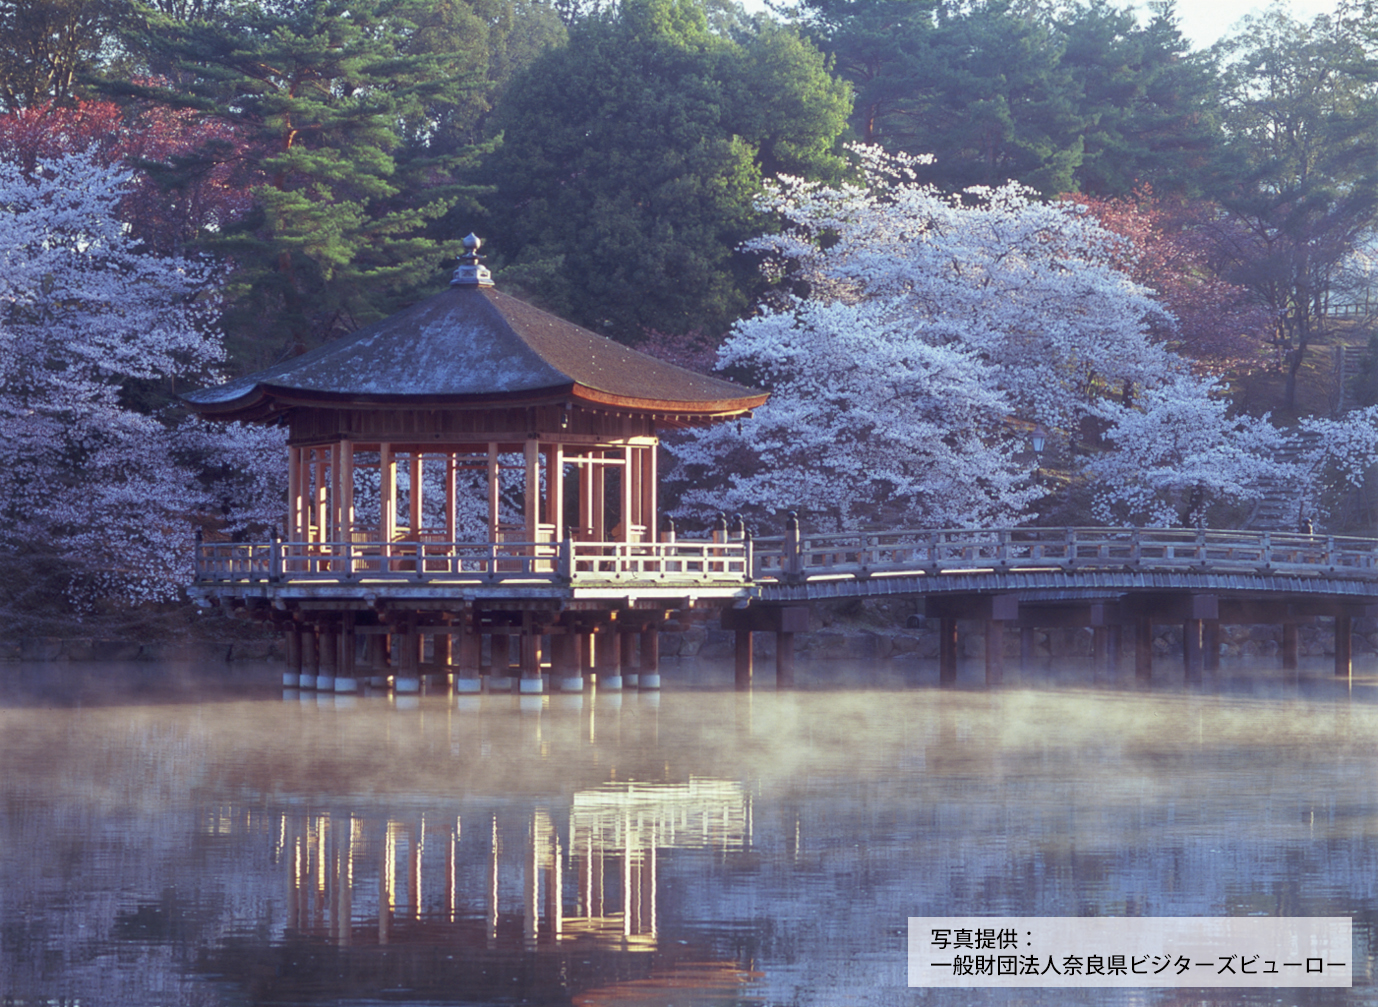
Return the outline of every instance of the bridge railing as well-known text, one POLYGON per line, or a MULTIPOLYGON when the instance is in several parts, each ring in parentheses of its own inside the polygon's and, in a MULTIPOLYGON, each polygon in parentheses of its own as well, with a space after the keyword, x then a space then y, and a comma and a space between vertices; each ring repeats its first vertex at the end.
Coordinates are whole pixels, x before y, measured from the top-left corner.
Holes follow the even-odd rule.
POLYGON ((1277 572, 1362 578, 1378 576, 1378 540, 1259 531, 1202 530, 1173 528, 1119 528, 1071 527, 982 530, 958 529, 925 529, 756 538, 754 575, 757 580, 791 580, 902 574, 935 574, 982 570, 1167 570, 1206 569, 1222 572, 1277 572))
POLYGON ((751 542, 682 541, 659 543, 592 542, 467 542, 419 541, 365 542, 284 542, 276 540, 265 543, 199 543, 196 550, 195 579, 197 584, 258 583, 285 581, 350 582, 385 580, 426 582, 475 581, 498 583, 506 581, 565 582, 587 585, 621 582, 741 584, 750 578, 751 542))

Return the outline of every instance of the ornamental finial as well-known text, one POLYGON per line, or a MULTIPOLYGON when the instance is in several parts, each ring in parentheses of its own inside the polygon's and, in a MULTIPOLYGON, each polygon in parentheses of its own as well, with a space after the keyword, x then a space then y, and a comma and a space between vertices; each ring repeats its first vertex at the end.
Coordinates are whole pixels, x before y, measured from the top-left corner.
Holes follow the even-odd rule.
POLYGON ((471 232, 461 240, 466 253, 459 257, 459 264, 452 277, 451 286, 492 287, 493 283, 490 272, 482 263, 482 257, 477 254, 483 241, 471 232))

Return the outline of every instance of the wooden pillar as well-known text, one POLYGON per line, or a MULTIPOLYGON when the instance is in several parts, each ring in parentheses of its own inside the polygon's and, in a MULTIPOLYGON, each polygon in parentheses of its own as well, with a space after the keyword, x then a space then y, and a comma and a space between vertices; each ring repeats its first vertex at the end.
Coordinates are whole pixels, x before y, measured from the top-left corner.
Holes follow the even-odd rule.
POLYGON ((525 474, 524 499, 525 541, 535 543, 539 537, 538 530, 540 515, 539 440, 535 438, 527 438, 524 448, 525 474))
POLYGON ((444 517, 446 542, 453 543, 458 540, 457 520, 458 467, 455 449, 451 448, 445 452, 444 493, 444 517))
POLYGON ((579 485, 578 499, 579 509, 578 518, 579 538, 589 541, 594 540, 594 510, 593 506, 594 488, 594 472, 595 466, 592 462, 592 452, 583 456, 577 467, 577 477, 579 485))
POLYGON ((642 500, 643 520, 646 530, 645 542, 659 542, 657 509, 658 505, 658 442, 644 449, 645 460, 643 466, 642 500))
POLYGON ((1198 619, 1186 619, 1183 625, 1183 648, 1184 670, 1187 681, 1199 681, 1203 667, 1202 640, 1202 628, 1204 620, 1198 619))
POLYGON ((640 670, 635 661, 635 654, 638 634, 636 630, 619 629, 618 636, 619 660, 624 688, 637 688, 640 684, 640 670))
MULTIPOLYGON (((340 460, 339 469, 339 481, 340 489, 338 501, 339 513, 338 523, 339 527, 338 536, 340 543, 352 543, 355 523, 354 478, 354 445, 352 441, 345 439, 339 445, 340 460)), ((352 563, 343 571, 347 574, 353 574, 352 563)))
POLYGON ((784 690, 793 688, 795 683, 794 638, 794 632, 778 631, 776 635, 776 684, 777 690, 784 690))
POLYGON ((352 692, 357 690, 356 658, 357 638, 355 631, 355 613, 347 611, 341 614, 337 658, 338 668, 335 683, 336 692, 352 692))
POLYGON ((318 634, 319 662, 316 685, 318 689, 334 691, 336 678, 339 670, 338 657, 338 629, 332 622, 320 625, 318 634))
POLYGON ((598 456, 597 463, 590 466, 591 471, 590 516, 591 538, 595 541, 605 541, 609 538, 605 519, 606 501, 606 466, 603 462, 603 452, 595 452, 598 456))
POLYGON ((1349 677, 1352 672, 1352 616, 1347 613, 1339 613, 1335 618, 1335 664, 1334 671, 1337 676, 1349 677))
POLYGON ((456 627, 462 630, 452 644, 454 649, 455 667, 454 689, 457 694, 474 694, 481 691, 480 662, 481 658, 481 636, 477 633, 469 615, 465 613, 456 627))
POLYGON ((735 663, 735 687, 739 690, 750 690, 752 683, 753 665, 752 635, 750 630, 738 629, 735 633, 734 655, 735 663))
POLYGON ((424 474, 424 461, 420 450, 413 450, 409 456, 409 539, 419 541, 424 518, 423 480, 424 474))
POLYGON ((939 619, 939 681, 941 686, 950 686, 956 684, 957 674, 957 657, 958 637, 957 620, 944 617, 939 619))
POLYGON ((447 678, 451 671, 453 648, 453 637, 449 631, 432 634, 433 659, 430 673, 438 678, 443 675, 447 678))
POLYGON ((315 515, 316 541, 321 542, 329 541, 330 506, 329 487, 333 475, 330 471, 330 459, 333 452, 325 447, 312 451, 315 461, 315 486, 313 499, 315 515))
POLYGON ((302 661, 301 688, 315 688, 317 676, 319 672, 319 655, 317 647, 317 639, 314 626, 307 625, 301 628, 300 633, 302 648, 302 661))
POLYGON ((288 447, 288 508, 286 526, 286 537, 288 542, 297 542, 302 540, 302 499, 300 447, 288 447))
POLYGON ((548 447, 548 474, 547 478, 548 496, 548 521, 553 527, 552 540, 557 542, 563 540, 565 532, 564 499, 564 446, 556 442, 548 447))
POLYGON ((417 630, 414 616, 410 616, 398 624, 397 629, 392 638, 396 649, 396 667, 394 681, 394 689, 400 693, 416 693, 420 691, 420 679, 419 664, 421 637, 417 630))
MULTIPOLYGON (((379 450, 380 458, 380 506, 379 537, 384 546, 384 557, 390 555, 390 544, 395 537, 396 525, 396 460, 390 443, 382 443, 379 450)), ((382 565, 385 570, 391 569, 391 564, 386 562, 382 565)))
POLYGON ((575 635, 580 671, 586 683, 596 675, 597 668, 596 655, 597 639, 596 634, 581 632, 575 635))
POLYGON ((1106 626, 1107 665, 1107 669, 1113 672, 1119 669, 1121 657, 1123 632, 1121 626, 1116 624, 1106 626))
POLYGON ((1035 657, 1035 627, 1026 627, 1020 628, 1020 660, 1021 668, 1027 669, 1032 667, 1035 657))
POLYGON ((544 685, 541 668, 541 636, 537 628, 531 625, 528 620, 520 636, 520 658, 521 664, 519 690, 522 694, 538 694, 544 692, 544 685))
POLYGON ((1218 671, 1220 664, 1220 624, 1218 620, 1205 620, 1203 627, 1203 668, 1208 671, 1218 671))
POLYGON ((300 630, 294 626, 285 631, 285 639, 287 652, 285 669, 283 673, 283 687, 294 688, 301 686, 300 678, 302 667, 302 650, 300 630))
POLYGON ((1106 670, 1108 658, 1107 626, 1092 626, 1092 664, 1094 672, 1098 674, 1106 670))
POLYGON ((659 629, 651 627, 641 631, 640 638, 639 687, 644 690, 658 690, 660 686, 659 651, 659 629))
POLYGON ((634 449, 629 445, 624 445, 622 453, 623 460, 621 484, 621 523, 622 532, 619 540, 623 542, 629 542, 633 540, 632 529, 634 517, 633 494, 634 468, 634 449))
POLYGON ((579 636, 571 632, 551 634, 551 672, 553 688, 566 692, 583 692, 585 682, 581 672, 578 648, 579 636))
POLYGON ((1296 670, 1298 666, 1298 655, 1299 651, 1298 640, 1298 625, 1294 622, 1284 622, 1282 628, 1282 665, 1284 670, 1296 670))
POLYGON ((1151 619, 1147 617, 1140 617, 1135 620, 1135 667, 1136 679, 1143 682, 1151 681, 1151 676, 1153 649, 1153 629, 1151 619))
POLYGON ((494 442, 489 442, 487 463, 488 475, 488 504, 489 542, 496 542, 500 541, 500 508, 501 474, 498 458, 498 445, 494 442))
POLYGON ((615 625, 600 626, 594 636, 594 670, 598 687, 603 690, 621 690, 624 685, 624 672, 619 663, 620 655, 619 636, 615 625))
POLYGON ((987 686, 996 686, 1002 684, 1004 669, 1004 620, 990 619, 985 622, 985 670, 987 686))

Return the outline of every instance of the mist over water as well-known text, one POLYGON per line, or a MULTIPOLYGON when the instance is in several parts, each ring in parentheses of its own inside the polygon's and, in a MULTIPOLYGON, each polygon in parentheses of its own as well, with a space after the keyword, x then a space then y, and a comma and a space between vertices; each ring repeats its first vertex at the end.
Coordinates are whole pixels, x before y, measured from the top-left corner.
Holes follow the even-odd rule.
POLYGON ((286 694, 272 687, 278 668, 9 664, 0 678, 0 1002, 112 1004, 371 1003, 712 1004, 1370 1004, 1378 897, 1378 674, 1364 663, 1344 682, 1319 660, 1286 675, 1271 661, 1231 664, 1188 689, 1177 666, 1159 661, 1151 688, 1071 661, 1008 673, 1003 689, 982 689, 979 664, 964 665, 957 690, 938 690, 936 667, 799 665, 800 692, 775 694, 768 674, 755 694, 730 692, 731 668, 667 661, 664 694, 404 699, 286 694), (952 915, 1352 916, 1355 930, 1355 988, 1346 990, 908 990, 906 983, 907 917, 952 915))

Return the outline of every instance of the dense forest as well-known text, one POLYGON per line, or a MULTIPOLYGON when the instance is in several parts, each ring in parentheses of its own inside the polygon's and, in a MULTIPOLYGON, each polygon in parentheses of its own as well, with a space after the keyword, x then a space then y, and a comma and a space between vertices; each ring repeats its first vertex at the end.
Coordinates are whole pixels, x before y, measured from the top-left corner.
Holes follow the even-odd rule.
MULTIPOLYGON (((116 526, 130 497, 163 508, 148 565, 171 570, 187 512, 217 513, 227 526, 262 527, 275 504, 272 476, 242 471, 264 441, 192 430, 175 405, 186 386, 262 367, 357 329, 444 285, 462 234, 476 230, 502 287, 595 330, 694 367, 713 367, 809 400, 801 370, 764 347, 762 332, 830 333, 825 292, 843 283, 874 313, 837 330, 837 339, 865 337, 848 359, 916 337, 913 404, 950 376, 945 402, 969 402, 968 419, 914 415, 909 460, 943 437, 957 458, 999 457, 963 482, 985 494, 943 514, 923 473, 871 486, 874 514, 912 496, 914 520, 1008 520, 1030 515, 1204 521, 1211 505, 1253 493, 1277 447, 1271 429, 1318 409, 1305 390, 1318 344, 1335 339, 1342 308, 1349 341, 1362 341, 1378 212, 1378 13, 1367 3, 1302 23, 1275 6, 1205 52, 1190 49, 1169 0, 1140 15, 1104 0, 1050 5, 1014 0, 805 0, 758 15, 721 0, 0 0, 0 189, 7 270, 0 320, 0 421, 13 475, 0 489, 0 538, 17 554, 62 540, 102 570, 81 530, 116 526), (990 320, 987 344, 939 321, 973 281, 938 266, 901 286, 845 265, 866 255, 912 262, 937 250, 982 261, 985 303, 1009 306, 1021 296, 996 266, 1022 240, 1047 300, 1029 318, 1067 317, 1058 404, 1026 395, 1028 319, 990 320), (1132 424, 1144 444, 1175 424, 1235 439, 1233 460, 1131 455, 1132 424), (1067 479, 1031 488, 1004 415, 1050 427, 1067 479), (53 505, 51 487, 95 482, 114 488, 95 512, 53 505), (1075 496, 1090 478, 1138 487, 1138 498, 1075 496), (131 480, 136 458, 196 490, 180 497, 152 475, 131 480), (1066 280, 1095 275, 1095 308, 1066 280), (1112 448, 1118 430, 1123 451, 1078 463, 1089 447, 1112 448), (885 229, 928 236, 921 254, 885 229)), ((1349 452, 1287 457, 1357 486, 1361 434, 1330 432, 1349 452)), ((755 459, 731 495, 797 463, 752 444, 717 444, 755 459)), ((682 448, 677 494, 711 507, 713 488, 691 478, 697 444, 682 448)), ((820 434, 824 456, 857 458, 855 398, 848 443, 820 434)), ((111 588, 62 568, 59 579, 89 599, 111 588)), ((813 511, 837 524, 862 519, 846 499, 813 511)), ((809 513, 777 479, 770 492, 809 513)))

